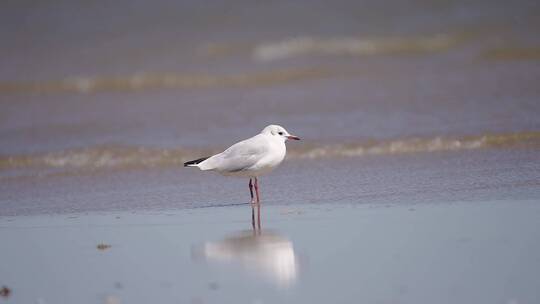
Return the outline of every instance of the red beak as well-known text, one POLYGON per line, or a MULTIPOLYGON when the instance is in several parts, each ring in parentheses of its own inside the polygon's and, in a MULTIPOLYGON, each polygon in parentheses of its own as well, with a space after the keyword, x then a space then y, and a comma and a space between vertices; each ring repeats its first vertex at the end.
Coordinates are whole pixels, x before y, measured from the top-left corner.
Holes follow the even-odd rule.
POLYGON ((292 135, 287 136, 288 139, 295 140, 300 140, 300 138, 296 136, 292 135))

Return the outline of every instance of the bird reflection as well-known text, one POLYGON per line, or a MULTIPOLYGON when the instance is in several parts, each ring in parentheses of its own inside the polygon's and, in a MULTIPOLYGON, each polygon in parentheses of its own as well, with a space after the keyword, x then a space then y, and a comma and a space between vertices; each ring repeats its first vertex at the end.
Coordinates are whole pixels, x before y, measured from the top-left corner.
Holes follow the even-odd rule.
POLYGON ((239 264, 246 270, 266 278, 274 282, 283 287, 289 286, 296 281, 298 273, 298 261, 294 251, 292 242, 286 238, 274 232, 266 231, 262 232, 260 217, 260 205, 252 207, 252 231, 243 231, 219 241, 205 243, 200 249, 199 253, 201 257, 208 261, 216 261, 234 264, 239 264))
POLYGON ((261 224, 260 209, 261 205, 259 204, 253 205, 252 203, 252 224, 253 232, 256 234, 261 234, 261 224), (257 220, 255 217, 255 207, 256 205, 257 213, 257 220))

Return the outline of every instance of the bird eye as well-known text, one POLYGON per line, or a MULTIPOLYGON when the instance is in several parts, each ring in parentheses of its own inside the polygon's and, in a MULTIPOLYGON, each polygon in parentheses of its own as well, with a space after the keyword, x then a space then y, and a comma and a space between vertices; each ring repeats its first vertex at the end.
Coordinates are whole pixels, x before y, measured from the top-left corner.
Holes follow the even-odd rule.
POLYGON ((279 135, 283 135, 283 132, 278 132, 279 135))

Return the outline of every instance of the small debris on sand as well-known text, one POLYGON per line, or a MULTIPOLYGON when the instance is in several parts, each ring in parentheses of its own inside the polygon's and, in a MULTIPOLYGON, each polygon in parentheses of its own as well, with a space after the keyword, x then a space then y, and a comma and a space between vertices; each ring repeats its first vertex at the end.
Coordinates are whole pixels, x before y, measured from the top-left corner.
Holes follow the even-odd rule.
POLYGON ((102 250, 102 251, 110 248, 112 246, 107 244, 101 243, 96 246, 98 250, 102 250))
POLYGON ((0 296, 6 298, 8 298, 9 297, 11 293, 11 289, 6 286, 2 286, 2 288, 0 290, 0 296))

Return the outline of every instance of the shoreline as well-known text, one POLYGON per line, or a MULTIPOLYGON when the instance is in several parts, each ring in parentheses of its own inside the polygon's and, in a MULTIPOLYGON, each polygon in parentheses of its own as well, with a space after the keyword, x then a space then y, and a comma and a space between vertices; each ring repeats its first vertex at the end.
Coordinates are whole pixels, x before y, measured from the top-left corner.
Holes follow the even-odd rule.
MULTIPOLYGON (((88 217, 93 218, 104 216, 122 217, 143 216, 176 216, 183 213, 188 214, 194 214, 198 212, 216 212, 220 210, 229 210, 235 208, 244 208, 247 214, 251 209, 251 203, 236 203, 217 205, 208 205, 197 207, 162 209, 112 210, 98 210, 74 212, 56 213, 25 214, 17 215, 0 215, 0 222, 10 222, 21 219, 56 218, 72 219, 88 217)), ((333 203, 327 202, 320 202, 308 204, 302 203, 295 204, 285 203, 274 203, 265 205, 265 203, 261 201, 261 209, 267 208, 287 210, 305 209, 309 210, 332 209, 343 209, 350 208, 365 209, 408 208, 438 206, 473 205, 478 204, 482 205, 489 204, 506 203, 510 201, 517 203, 532 203, 540 201, 534 198, 525 198, 523 199, 492 199, 488 201, 484 200, 460 200, 440 202, 430 201, 424 201, 416 202, 412 201, 392 202, 378 202, 374 203, 368 202, 333 203)))
MULTIPOLYGON (((416 155, 377 156, 348 159, 285 161, 283 165, 268 175, 260 179, 263 205, 318 204, 329 202, 336 204, 350 203, 359 204, 392 204, 406 202, 476 201, 512 199, 516 200, 540 198, 540 189, 538 181, 540 169, 540 154, 535 150, 477 150, 473 151, 416 155)), ((249 202, 248 179, 228 178, 217 174, 174 168, 163 169, 109 172, 92 175, 38 177, 27 180, 6 181, 0 184, 0 203, 3 207, 0 216, 43 214, 63 214, 108 211, 124 211, 194 209, 225 205, 241 205, 249 202)))

